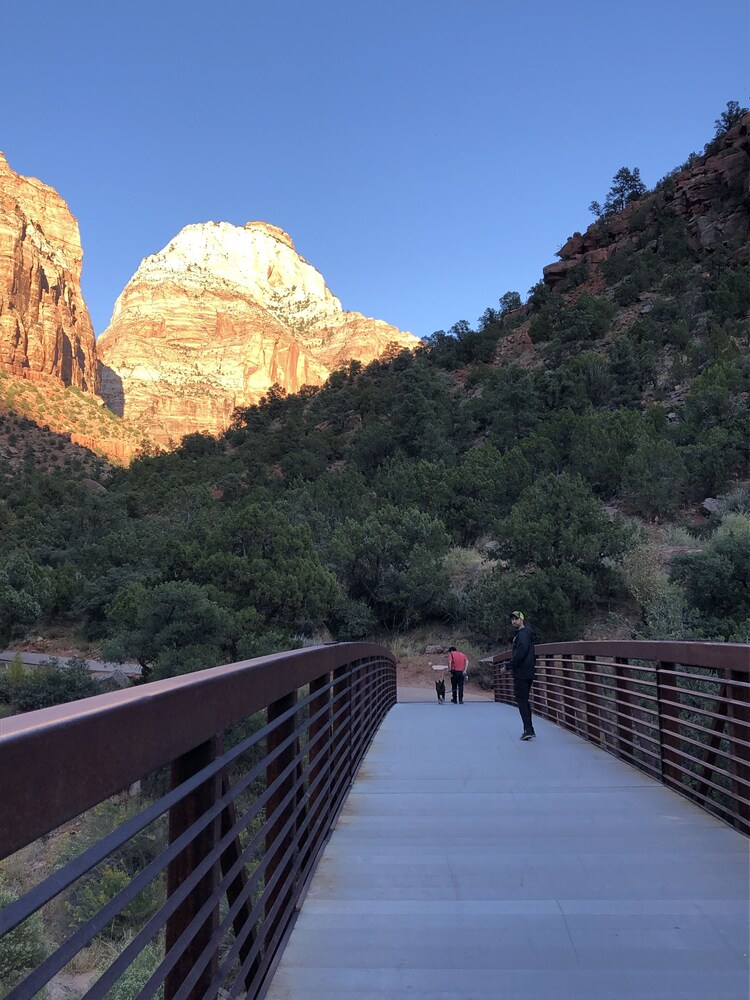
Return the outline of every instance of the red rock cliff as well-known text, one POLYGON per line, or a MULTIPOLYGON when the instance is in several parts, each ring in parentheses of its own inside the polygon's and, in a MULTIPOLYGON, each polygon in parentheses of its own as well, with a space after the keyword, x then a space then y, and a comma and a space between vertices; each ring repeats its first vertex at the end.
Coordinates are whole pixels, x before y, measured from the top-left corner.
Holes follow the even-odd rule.
POLYGON ((571 269, 585 261, 594 275, 599 263, 619 248, 633 241, 656 212, 670 212, 686 222, 689 241, 696 251, 709 249, 724 242, 733 242, 750 237, 750 114, 743 116, 742 121, 709 146, 714 151, 695 159, 695 163, 673 173, 652 192, 625 207, 622 211, 606 216, 592 224, 583 234, 577 233, 570 237, 558 253, 560 260, 543 268, 544 283, 553 287, 563 280, 571 269))
POLYGON ((94 393, 98 388, 94 333, 80 287, 82 256, 78 225, 64 201, 55 190, 36 179, 24 177, 11 170, 4 156, 0 152, 0 368, 38 383, 50 379, 94 393))

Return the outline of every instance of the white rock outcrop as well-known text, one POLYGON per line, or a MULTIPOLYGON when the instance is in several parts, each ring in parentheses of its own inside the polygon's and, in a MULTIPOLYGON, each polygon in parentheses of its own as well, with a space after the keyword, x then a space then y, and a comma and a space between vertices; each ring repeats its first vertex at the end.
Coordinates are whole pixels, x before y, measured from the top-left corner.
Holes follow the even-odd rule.
POLYGON ((103 397, 114 411, 137 421, 165 445, 192 431, 220 432, 227 427, 234 408, 257 401, 275 382, 292 393, 306 384, 320 385, 335 368, 355 359, 367 362, 381 355, 390 344, 414 349, 419 339, 379 320, 344 311, 318 271, 298 254, 288 233, 264 222, 251 222, 242 227, 213 222, 187 226, 162 251, 145 259, 116 302, 110 325, 97 343, 103 397))

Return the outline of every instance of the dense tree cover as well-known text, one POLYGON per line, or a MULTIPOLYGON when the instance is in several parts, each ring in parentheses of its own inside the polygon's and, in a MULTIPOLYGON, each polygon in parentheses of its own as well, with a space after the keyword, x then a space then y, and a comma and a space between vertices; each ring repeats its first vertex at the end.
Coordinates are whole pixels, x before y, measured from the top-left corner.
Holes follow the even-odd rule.
POLYGON ((14 659, 0 675, 0 716, 35 710, 102 693, 110 689, 108 683, 95 680, 88 671, 83 660, 72 658, 64 668, 56 659, 50 659, 35 667, 25 668, 19 659, 14 659))
POLYGON ((114 471, 104 494, 91 493, 79 482, 30 473, 0 485, 2 515, 11 528, 0 543, 0 611, 6 637, 45 619, 74 622, 112 658, 137 659, 157 677, 288 646, 326 626, 338 638, 356 638, 427 621, 460 621, 492 643, 503 629, 506 602, 533 607, 547 639, 574 635, 596 607, 610 603, 618 588, 613 568, 628 547, 621 524, 604 516, 602 502, 615 502, 639 516, 667 518, 682 504, 722 490, 747 467, 747 365, 743 357, 706 363, 668 422, 664 405, 627 402, 630 372, 624 352, 589 350, 531 370, 474 363, 462 383, 452 375, 441 347, 426 348, 413 355, 403 352, 368 366, 350 365, 319 391, 286 398, 279 392, 237 414, 233 428, 219 442, 194 434, 173 454, 139 458, 129 470, 114 471), (443 566, 449 547, 478 545, 494 539, 503 561, 461 594, 452 593, 443 566))
POLYGON ((50 572, 34 562, 26 551, 17 549, 10 551, 0 563, 0 641, 4 644, 12 637, 39 619, 50 603, 51 589, 50 572))
POLYGON ((331 560, 349 596, 367 605, 381 624, 392 629, 416 624, 426 617, 435 617, 447 592, 447 580, 441 564, 451 542, 448 533, 442 522, 415 507, 386 504, 371 512, 361 523, 348 517, 336 528, 330 543, 331 560))
POLYGON ((750 518, 739 513, 729 513, 722 520, 717 530, 703 551, 679 556, 672 567, 672 579, 684 587, 689 620, 699 634, 727 641, 747 641, 750 633, 750 518))
POLYGON ((498 613, 498 608, 526 607, 535 609, 534 624, 539 636, 548 640, 575 633, 583 624, 587 612, 616 592, 620 584, 612 568, 630 546, 632 534, 621 519, 610 521, 601 504, 581 477, 564 472, 539 477, 524 489, 500 528, 501 540, 498 555, 504 557, 490 574, 479 579, 467 589, 465 613, 471 627, 491 641, 497 641, 505 634, 506 622, 498 613))
MULTIPOLYGON (((658 196, 643 216, 641 232, 600 265, 606 287, 592 283, 580 266, 554 292, 540 282, 524 304, 517 292, 506 292, 473 329, 465 320, 435 334, 416 353, 394 350, 367 366, 353 361, 320 387, 289 395, 275 386, 259 404, 236 411, 231 428, 219 439, 192 433, 172 454, 146 454, 103 480, 105 492, 91 491, 73 470, 44 474, 32 465, 0 478, 0 638, 4 642, 43 623, 62 623, 103 646, 108 656, 138 660, 156 677, 294 645, 326 628, 334 638, 351 639, 434 621, 453 624, 492 644, 504 638, 507 608, 528 607, 546 640, 577 636, 590 616, 621 597, 625 583, 618 567, 637 540, 603 504, 645 519, 669 519, 687 504, 722 494, 748 475, 748 435, 750 268, 738 245, 692 250, 686 226, 658 196), (457 586, 446 569, 447 552, 471 547, 491 554, 478 576, 457 586), (532 361, 494 361, 521 326, 534 344, 532 361)), ((702 573, 723 595, 743 579, 742 537, 719 522, 719 530, 700 556, 677 565, 671 587, 685 593, 685 635, 735 635, 747 626, 746 606, 727 597, 709 608, 699 595, 702 573)), ((629 200, 641 180, 633 170, 612 196, 629 200)))

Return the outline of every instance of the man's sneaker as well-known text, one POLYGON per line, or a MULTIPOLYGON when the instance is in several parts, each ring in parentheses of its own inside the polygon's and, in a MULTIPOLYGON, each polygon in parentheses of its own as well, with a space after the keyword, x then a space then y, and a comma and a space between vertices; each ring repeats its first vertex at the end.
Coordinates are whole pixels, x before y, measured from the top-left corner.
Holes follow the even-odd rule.
POLYGON ((532 733, 523 733, 519 740, 523 741, 529 741, 535 739, 535 733, 531 732, 532 733))

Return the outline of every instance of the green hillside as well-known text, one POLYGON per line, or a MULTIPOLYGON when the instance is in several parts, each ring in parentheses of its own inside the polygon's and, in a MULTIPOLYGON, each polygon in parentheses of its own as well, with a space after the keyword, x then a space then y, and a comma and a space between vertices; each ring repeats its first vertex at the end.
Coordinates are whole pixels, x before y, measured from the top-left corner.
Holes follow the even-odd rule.
MULTIPOLYGON (((650 192, 630 191, 621 206, 605 208, 586 238, 596 248, 527 295, 509 292, 475 324, 461 323, 435 334, 414 354, 405 351, 334 373, 325 386, 292 396, 273 390, 259 405, 236 412, 233 427, 220 440, 193 434, 172 454, 144 457, 99 476, 105 490, 91 491, 72 470, 38 471, 28 462, 0 479, 0 634, 5 642, 26 632, 67 630, 75 643, 101 648, 107 657, 139 660, 158 677, 258 654, 316 637, 386 639, 418 627, 462 635, 479 651, 506 642, 509 610, 521 606, 544 640, 615 634, 747 641, 750 633, 750 517, 748 403, 750 388, 750 266, 734 193, 718 190, 704 216, 720 235, 712 240, 674 205, 684 171, 676 171, 650 192)), ((721 129, 702 157, 692 157, 685 170, 710 163, 724 147, 721 129)))

